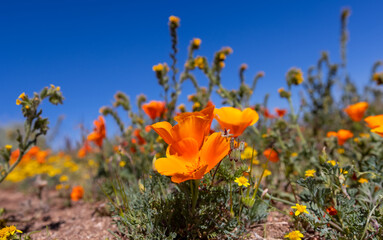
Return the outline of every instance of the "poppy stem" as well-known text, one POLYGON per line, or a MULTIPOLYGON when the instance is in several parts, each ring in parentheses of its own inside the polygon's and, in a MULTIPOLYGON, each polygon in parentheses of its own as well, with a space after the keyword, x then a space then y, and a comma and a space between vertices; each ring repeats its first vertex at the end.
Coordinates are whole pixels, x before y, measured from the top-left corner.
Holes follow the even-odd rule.
POLYGON ((192 213, 194 213, 198 198, 199 194, 199 189, 198 189, 200 181, 201 180, 193 180, 195 181, 191 181, 192 195, 192 213))

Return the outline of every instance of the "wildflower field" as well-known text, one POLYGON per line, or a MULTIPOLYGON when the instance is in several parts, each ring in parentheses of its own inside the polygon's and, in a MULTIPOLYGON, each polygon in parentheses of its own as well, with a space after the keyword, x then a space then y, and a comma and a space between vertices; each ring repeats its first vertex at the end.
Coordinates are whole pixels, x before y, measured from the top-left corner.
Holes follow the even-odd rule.
POLYGON ((228 89, 221 73, 229 63, 232 47, 224 47, 208 56, 199 55, 199 51, 204 45, 204 39, 193 38, 188 45, 185 60, 179 57, 179 32, 183 20, 176 16, 170 16, 167 22, 171 40, 169 60, 152 65, 153 85, 159 92, 157 99, 150 99, 145 95, 129 96, 121 90, 110 96, 111 104, 100 107, 98 117, 81 128, 81 140, 71 147, 57 149, 50 145, 49 133, 57 130, 44 114, 44 108, 54 105, 58 108, 67 101, 66 92, 71 90, 52 84, 42 89, 27 89, 14 98, 24 120, 22 124, 0 129, 0 185, 0 240, 23 239, 286 239, 294 240, 307 239, 383 239, 383 90, 383 62, 377 59, 362 89, 358 88, 348 73, 347 64, 348 22, 352 13, 348 7, 340 12, 340 21, 333 20, 340 28, 340 62, 332 62, 328 52, 323 52, 310 69, 290 66, 279 86, 269 89, 290 107, 273 109, 268 106, 269 94, 264 92, 264 101, 254 103, 252 96, 267 73, 259 71, 252 80, 245 78, 248 64, 239 65, 237 89, 228 89), (193 93, 187 96, 187 102, 182 102, 184 83, 193 85, 193 93), (109 138, 108 131, 112 124, 118 127, 118 133, 109 138), (215 96, 220 101, 213 101, 211 96, 215 96))

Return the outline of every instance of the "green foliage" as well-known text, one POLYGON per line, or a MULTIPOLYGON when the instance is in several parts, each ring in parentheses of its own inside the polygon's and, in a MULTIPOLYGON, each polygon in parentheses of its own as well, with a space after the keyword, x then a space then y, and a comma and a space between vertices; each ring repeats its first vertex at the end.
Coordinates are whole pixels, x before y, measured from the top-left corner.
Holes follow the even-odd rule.
MULTIPOLYGON (((160 175, 152 173, 141 187, 136 185, 126 186, 120 185, 117 195, 124 191, 126 198, 119 197, 113 194, 109 196, 113 199, 112 204, 115 215, 116 223, 119 229, 120 237, 126 237, 129 239, 212 239, 218 237, 221 239, 235 239, 244 232, 244 228, 238 223, 236 218, 231 217, 229 209, 227 207, 229 193, 229 189, 224 185, 212 189, 204 184, 200 188, 199 199, 195 212, 190 211, 191 202, 190 191, 183 191, 180 189, 189 189, 189 181, 178 185, 173 185, 172 189, 166 188, 170 183, 168 178, 160 175)), ((253 215, 259 217, 254 209, 253 215)), ((118 185, 115 181, 114 185, 118 185)))

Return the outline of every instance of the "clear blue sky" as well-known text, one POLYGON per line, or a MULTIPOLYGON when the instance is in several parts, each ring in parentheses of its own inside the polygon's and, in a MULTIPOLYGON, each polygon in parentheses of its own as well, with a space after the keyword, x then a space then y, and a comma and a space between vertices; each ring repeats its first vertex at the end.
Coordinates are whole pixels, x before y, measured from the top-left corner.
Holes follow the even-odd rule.
MULTIPOLYGON (((170 44, 167 24, 169 15, 175 15, 181 17, 179 56, 183 65, 187 45, 194 36, 202 39, 202 44, 198 54, 208 56, 211 61, 214 52, 224 46, 231 46, 235 53, 228 58, 223 74, 223 84, 229 88, 236 88, 238 83, 238 68, 242 62, 250 65, 245 77, 250 81, 258 70, 265 71, 266 75, 259 83, 253 102, 261 102, 265 93, 271 93, 270 106, 286 106, 278 97, 276 90, 281 86, 285 86, 285 73, 292 66, 301 67, 305 73, 309 66, 315 64, 322 50, 329 50, 331 59, 339 61, 339 36, 340 28, 339 17, 342 7, 349 6, 353 12, 349 23, 350 37, 348 48, 349 71, 353 80, 360 86, 367 82, 372 64, 377 60, 383 60, 383 34, 382 1, 336 1, 332 0, 310 1, 281 0, 277 1, 128 1, 81 1, 77 0, 57 1, 32 1, 4 0, 0 3, 0 72, 1 92, 0 125, 4 126, 13 122, 22 120, 20 109, 15 104, 16 97, 22 92, 30 94, 52 83, 61 87, 66 99, 64 106, 54 107, 44 104, 45 115, 54 123, 60 114, 66 115, 60 137, 69 136, 78 136, 76 128, 78 123, 83 122, 90 128, 101 106, 110 104, 116 91, 121 90, 130 95, 133 101, 139 93, 145 93, 149 99, 160 99, 160 89, 151 67, 159 62, 169 61, 170 44)), ((111 133, 116 132, 111 119, 106 120, 111 133)), ((185 84, 184 96, 192 91, 190 84, 185 84)), ((207 80, 200 77, 199 82, 204 86, 207 80)))

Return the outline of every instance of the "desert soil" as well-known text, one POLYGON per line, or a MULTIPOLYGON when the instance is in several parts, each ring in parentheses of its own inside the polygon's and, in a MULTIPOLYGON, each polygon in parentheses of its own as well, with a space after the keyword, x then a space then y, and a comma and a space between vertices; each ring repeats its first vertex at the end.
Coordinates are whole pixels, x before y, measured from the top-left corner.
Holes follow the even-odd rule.
POLYGON ((31 234, 33 240, 47 239, 48 240, 74 240, 97 239, 114 239, 108 230, 114 231, 115 229, 110 216, 102 216, 107 204, 102 202, 91 203, 82 201, 72 202, 72 206, 68 208, 68 202, 61 198, 54 192, 47 192, 43 194, 42 201, 36 196, 9 189, 0 189, 0 207, 6 210, 5 215, 1 216, 0 219, 6 219, 6 225, 15 225, 25 233, 38 232, 31 234))

